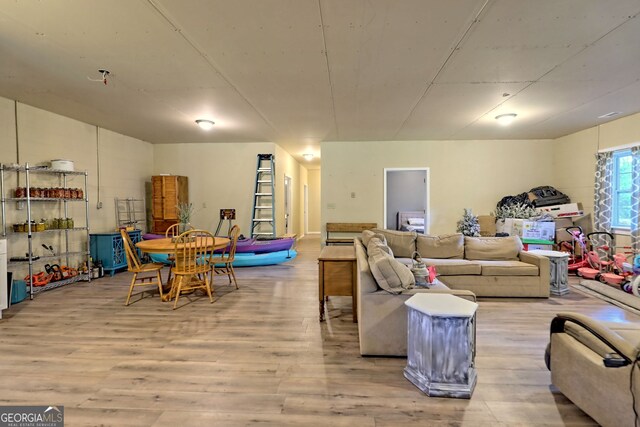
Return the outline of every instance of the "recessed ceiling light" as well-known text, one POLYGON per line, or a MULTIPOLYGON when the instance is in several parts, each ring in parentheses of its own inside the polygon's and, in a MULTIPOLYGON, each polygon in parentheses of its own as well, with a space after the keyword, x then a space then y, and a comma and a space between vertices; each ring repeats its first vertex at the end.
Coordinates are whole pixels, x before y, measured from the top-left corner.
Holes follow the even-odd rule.
POLYGON ((214 124, 214 122, 210 120, 203 119, 199 119, 195 121, 198 126, 200 126, 201 129, 205 130, 209 130, 213 128, 214 124))
POLYGON ((615 112, 610 112, 597 117, 597 118, 601 119, 604 118, 608 118, 621 114, 621 112, 617 112, 613 111, 615 112))
POLYGON ((304 159, 305 158, 308 161, 310 161, 315 157, 313 153, 307 153, 302 155, 304 159))
POLYGON ((503 126, 507 126, 513 122, 517 115, 518 114, 512 113, 508 113, 506 114, 502 114, 495 117, 499 124, 503 126))

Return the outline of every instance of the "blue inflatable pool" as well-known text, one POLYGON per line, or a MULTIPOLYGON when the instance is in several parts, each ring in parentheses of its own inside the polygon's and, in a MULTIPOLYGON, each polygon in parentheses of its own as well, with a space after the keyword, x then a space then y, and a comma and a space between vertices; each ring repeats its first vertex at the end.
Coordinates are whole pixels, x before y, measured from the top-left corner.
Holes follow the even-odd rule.
MULTIPOLYGON (((269 265, 273 265, 287 262, 293 259, 297 256, 297 252, 293 249, 288 250, 255 254, 257 253, 236 253, 233 265, 235 267, 264 266, 269 265)), ((150 258, 155 262, 161 262, 169 265, 171 262, 167 260, 168 256, 167 254, 150 254, 150 258)))

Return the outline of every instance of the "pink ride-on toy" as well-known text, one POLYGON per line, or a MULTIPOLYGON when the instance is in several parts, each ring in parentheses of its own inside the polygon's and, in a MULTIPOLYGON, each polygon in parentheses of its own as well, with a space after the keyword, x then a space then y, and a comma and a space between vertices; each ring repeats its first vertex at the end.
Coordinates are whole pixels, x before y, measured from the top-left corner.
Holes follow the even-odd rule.
POLYGON ((635 274, 631 264, 627 263, 627 259, 633 255, 633 252, 625 252, 623 253, 616 253, 613 257, 613 263, 611 267, 611 271, 600 274, 600 281, 607 284, 619 286, 624 291, 631 293, 632 291, 629 285, 629 278, 635 274))
MULTIPOLYGON (((593 280, 600 280, 602 274, 605 273, 610 272, 613 264, 611 252, 611 248, 613 247, 614 237, 611 233, 605 232, 594 232, 587 234, 586 238, 593 249, 586 252, 586 259, 589 266, 577 268, 577 274, 578 276, 593 280), (609 245, 602 245, 596 247, 593 243, 592 236, 603 235, 608 237, 609 245), (600 255, 602 253, 602 258, 600 255)), ((582 240, 583 245, 581 249, 586 250, 586 243, 582 240)))
POLYGON ((587 251, 586 240, 582 228, 578 226, 572 226, 565 229, 572 237, 572 244, 565 242, 561 242, 561 251, 569 252, 568 269, 569 274, 577 274, 579 268, 589 267, 589 264, 586 258, 587 251), (580 255, 577 254, 576 247, 580 248, 580 255))

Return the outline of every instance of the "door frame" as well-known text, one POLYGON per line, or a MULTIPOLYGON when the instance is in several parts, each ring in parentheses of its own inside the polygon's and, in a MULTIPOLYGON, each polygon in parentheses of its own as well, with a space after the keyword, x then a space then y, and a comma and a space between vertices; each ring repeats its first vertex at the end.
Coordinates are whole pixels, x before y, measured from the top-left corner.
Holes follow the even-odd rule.
POLYGON ((309 234, 308 233, 308 185, 304 183, 303 188, 303 222, 304 220, 303 229, 303 235, 309 234))
POLYGON ((284 222, 284 226, 285 234, 291 234, 292 227, 293 211, 292 207, 293 201, 293 196, 292 187, 293 185, 292 178, 284 174, 284 209, 285 213, 284 222))
POLYGON ((384 176, 383 197, 383 229, 386 229, 387 219, 387 178, 388 172, 409 171, 424 171, 425 173, 426 184, 425 205, 425 235, 428 235, 430 231, 430 203, 429 199, 430 187, 430 168, 426 167, 408 167, 406 168, 384 168, 383 178, 384 176))

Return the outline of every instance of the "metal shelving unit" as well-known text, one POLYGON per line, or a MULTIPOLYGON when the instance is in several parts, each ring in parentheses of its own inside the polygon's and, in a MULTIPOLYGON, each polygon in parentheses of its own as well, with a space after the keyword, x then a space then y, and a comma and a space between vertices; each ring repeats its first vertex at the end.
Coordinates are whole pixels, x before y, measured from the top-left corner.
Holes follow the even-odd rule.
POLYGON ((86 171, 65 171, 31 166, 27 162, 24 166, 0 164, 0 202, 2 218, 2 236, 26 236, 28 244, 28 251, 24 261, 11 261, 8 265, 27 265, 29 281, 27 284, 31 300, 38 293, 82 280, 90 282, 90 274, 81 274, 65 279, 51 282, 44 286, 33 286, 32 279, 34 272, 34 264, 51 260, 64 260, 66 265, 70 264, 69 259, 74 258, 83 259, 89 265, 90 244, 89 237, 89 212, 88 187, 87 183, 88 175, 86 171), (84 203, 85 225, 80 227, 52 229, 41 231, 32 231, 30 226, 26 227, 27 232, 7 232, 7 206, 9 202, 24 203, 26 208, 26 224, 31 224, 33 204, 42 203, 62 203, 64 217, 68 218, 68 203, 84 203), (40 174, 54 175, 60 178, 62 188, 68 188, 67 177, 72 176, 83 176, 83 198, 64 198, 30 197, 31 182, 32 176, 40 174), (63 235, 64 250, 54 255, 34 256, 33 237, 36 235, 58 233, 63 235), (19 176, 16 181, 20 181, 19 174, 23 172, 26 191, 26 197, 6 197, 6 190, 5 177, 6 173, 15 173, 19 176), (80 231, 84 231, 86 238, 86 249, 73 251, 69 250, 70 234, 76 234, 80 231))
POLYGON ((116 216, 116 223, 118 228, 130 226, 136 229, 142 229, 146 223, 146 213, 143 199, 127 198, 115 198, 116 216))

